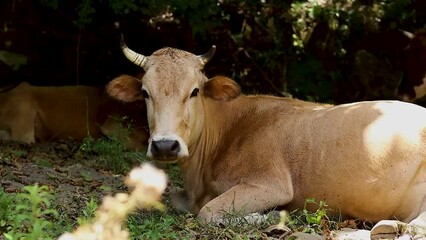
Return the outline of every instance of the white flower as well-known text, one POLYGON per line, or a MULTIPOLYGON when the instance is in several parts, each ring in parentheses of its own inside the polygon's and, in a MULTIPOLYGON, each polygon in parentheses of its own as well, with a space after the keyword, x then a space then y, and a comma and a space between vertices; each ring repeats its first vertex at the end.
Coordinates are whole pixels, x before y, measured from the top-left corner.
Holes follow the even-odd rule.
POLYGON ((150 164, 146 163, 144 163, 141 167, 133 169, 130 173, 128 178, 127 180, 127 184, 134 187, 138 184, 142 184, 147 188, 151 188, 155 189, 158 193, 163 193, 167 186, 167 177, 164 171, 158 169, 150 164))

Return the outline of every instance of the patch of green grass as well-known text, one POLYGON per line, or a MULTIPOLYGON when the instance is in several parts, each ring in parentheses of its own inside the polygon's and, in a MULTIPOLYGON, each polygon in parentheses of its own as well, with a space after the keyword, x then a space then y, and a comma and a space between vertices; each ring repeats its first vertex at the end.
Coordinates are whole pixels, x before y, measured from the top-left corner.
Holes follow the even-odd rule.
POLYGON ((27 155, 28 154, 27 150, 23 149, 13 149, 15 150, 11 150, 10 154, 18 158, 21 158, 27 155))
POLYGON ((127 222, 127 226, 130 232, 133 239, 182 239, 179 232, 177 228, 180 224, 181 220, 178 219, 176 215, 172 215, 168 214, 158 211, 147 211, 149 212, 137 213, 130 216, 127 222))
POLYGON ((35 156, 34 155, 33 159, 38 166, 40 166, 48 168, 52 168, 54 167, 53 163, 49 160, 41 157, 35 156))
MULTIPOLYGON (((262 230, 271 224, 276 223, 276 219, 268 219, 261 223, 249 223, 246 221, 234 221, 230 224, 225 226, 219 226, 215 224, 205 223, 199 222, 193 214, 178 212, 166 202, 167 211, 163 212, 159 211, 140 211, 132 215, 127 222, 127 226, 131 234, 131 239, 265 239, 262 230)), ((234 217, 231 213, 228 217, 234 217)))
POLYGON ((166 173, 170 181, 174 187, 184 188, 184 183, 180 173, 179 166, 176 164, 168 164, 164 166, 163 169, 166 173))
POLYGON ((89 222, 94 219, 96 210, 98 209, 98 203, 95 197, 91 196, 89 201, 87 202, 85 207, 82 211, 80 216, 77 218, 77 222, 80 226, 89 222))
MULTIPOLYGON (((280 218, 268 216, 264 221, 258 222, 250 222, 238 217, 237 213, 228 212, 225 217, 228 224, 219 226, 209 223, 201 223, 191 214, 178 212, 167 204, 169 209, 165 212, 158 211, 150 212, 145 211, 132 215, 128 222, 128 227, 132 235, 132 239, 264 239, 268 235, 263 231, 270 226, 279 224, 280 218)), ((327 214, 328 210, 326 203, 322 201, 316 202, 315 199, 307 199, 303 209, 294 211, 281 220, 285 226, 289 228, 290 232, 303 232, 321 235, 326 235, 332 230, 337 229, 337 223, 329 219, 327 214), (311 204, 318 206, 315 211, 309 211, 307 206, 311 204)))
POLYGON ((144 152, 132 151, 126 149, 123 142, 118 139, 95 139, 88 137, 84 139, 80 149, 84 152, 91 154, 97 157, 94 158, 101 166, 114 172, 123 174, 129 171, 133 166, 138 165, 146 160, 145 154, 144 152))
POLYGON ((80 150, 86 153, 92 154, 96 156, 96 161, 103 167, 117 173, 124 174, 131 170, 130 169, 136 165, 140 165, 142 162, 147 161, 145 152, 127 150, 124 139, 127 139, 133 131, 133 128, 131 124, 123 124, 126 119, 117 118, 115 121, 117 122, 117 126, 125 126, 123 127, 117 128, 115 132, 110 136, 108 138, 94 139, 91 137, 86 137, 80 147, 80 150))
POLYGON ((13 149, 7 152, 4 152, 0 153, 0 163, 4 161, 5 162, 9 162, 14 159, 25 157, 28 153, 27 150, 23 149, 13 149))

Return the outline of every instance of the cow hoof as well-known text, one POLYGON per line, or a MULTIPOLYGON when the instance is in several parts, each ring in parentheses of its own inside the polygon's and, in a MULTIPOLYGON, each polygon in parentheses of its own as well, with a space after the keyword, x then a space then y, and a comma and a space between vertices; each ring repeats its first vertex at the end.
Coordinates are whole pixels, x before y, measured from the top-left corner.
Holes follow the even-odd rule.
POLYGON ((187 194, 187 192, 183 189, 173 189, 168 193, 170 197, 172 204, 178 211, 185 212, 190 212, 191 208, 187 194))
POLYGON ((371 231, 370 236, 372 240, 377 239, 395 239, 405 234, 407 230, 408 226, 407 224, 396 220, 383 220, 381 221, 380 221, 373 227, 371 231))
POLYGON ((243 222, 247 224, 261 224, 265 222, 269 219, 269 216, 266 214, 255 213, 251 213, 243 217, 243 222))
POLYGON ((225 227, 226 226, 245 226, 249 225, 258 224, 256 225, 262 224, 270 220, 273 216, 268 215, 270 214, 253 213, 245 215, 244 216, 232 213, 218 214, 213 213, 208 211, 204 211, 207 209, 202 209, 197 217, 201 222, 209 222, 214 223, 219 226, 225 227))

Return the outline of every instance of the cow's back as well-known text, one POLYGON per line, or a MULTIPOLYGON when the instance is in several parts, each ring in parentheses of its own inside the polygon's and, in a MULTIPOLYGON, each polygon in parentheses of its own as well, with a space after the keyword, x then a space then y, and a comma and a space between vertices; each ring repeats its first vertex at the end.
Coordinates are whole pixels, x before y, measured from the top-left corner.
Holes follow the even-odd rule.
POLYGON ((103 102, 103 90, 99 88, 84 86, 39 87, 34 87, 30 94, 36 103, 38 111, 38 116, 36 119, 36 136, 42 141, 57 139, 64 139, 73 138, 78 140, 82 140, 89 135, 96 138, 102 136, 96 118, 97 111, 103 102))

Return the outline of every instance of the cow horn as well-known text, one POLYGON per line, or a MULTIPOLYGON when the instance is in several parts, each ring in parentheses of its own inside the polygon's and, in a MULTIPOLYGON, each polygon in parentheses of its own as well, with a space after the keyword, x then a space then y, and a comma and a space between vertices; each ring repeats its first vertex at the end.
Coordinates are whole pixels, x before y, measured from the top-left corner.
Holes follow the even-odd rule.
POLYGON ((144 68, 147 60, 147 57, 132 50, 125 45, 123 34, 121 37, 120 46, 122 51, 126 57, 128 59, 135 64, 143 68, 144 68))
POLYGON ((400 29, 400 32, 404 34, 407 38, 412 39, 416 38, 415 37, 415 35, 413 33, 400 29))
POLYGON ((203 65, 205 65, 214 55, 216 50, 216 46, 214 45, 212 45, 211 49, 206 53, 202 55, 198 55, 199 59, 201 60, 203 65))

